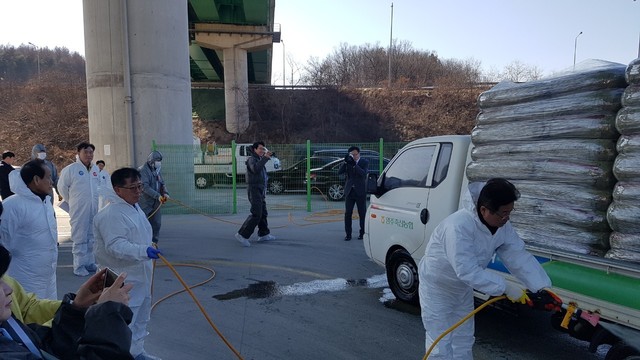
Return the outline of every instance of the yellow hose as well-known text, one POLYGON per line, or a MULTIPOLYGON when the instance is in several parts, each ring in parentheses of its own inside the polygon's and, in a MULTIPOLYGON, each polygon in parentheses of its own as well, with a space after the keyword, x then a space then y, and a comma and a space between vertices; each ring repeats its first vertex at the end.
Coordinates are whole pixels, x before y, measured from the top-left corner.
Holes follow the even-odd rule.
POLYGON ((231 351, 235 354, 238 359, 243 360, 242 356, 240 354, 231 344, 224 336, 213 322, 199 301, 189 287, 182 278, 172 265, 168 262, 164 256, 159 255, 159 257, 169 268, 180 282, 192 298, 208 322, 218 335, 231 351))
POLYGON ((487 301, 464 317, 455 324, 448 329, 437 338, 436 339, 424 355, 423 360, 426 360, 434 348, 437 343, 444 337, 477 313, 489 305, 496 302, 500 300, 506 299, 506 296, 502 295, 502 296, 497 297, 487 301))

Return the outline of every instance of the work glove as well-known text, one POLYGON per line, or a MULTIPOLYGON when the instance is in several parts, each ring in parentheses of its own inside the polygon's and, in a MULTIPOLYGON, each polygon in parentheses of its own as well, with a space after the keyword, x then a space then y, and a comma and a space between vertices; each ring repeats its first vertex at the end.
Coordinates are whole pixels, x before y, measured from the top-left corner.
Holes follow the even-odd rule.
POLYGON ((561 307, 563 302, 559 296, 558 296, 549 289, 542 289, 535 293, 528 293, 530 300, 530 306, 537 310, 552 311, 556 312, 561 311, 561 307))
POLYGON ((515 303, 525 304, 529 302, 530 300, 524 288, 518 284, 510 282, 506 282, 505 294, 509 300, 515 303))
POLYGON ((151 259, 159 259, 159 255, 163 255, 163 254, 160 250, 150 246, 146 250, 147 256, 151 259))
POLYGON ((158 199, 159 200, 161 204, 163 204, 167 201, 167 197, 165 196, 160 195, 158 199))

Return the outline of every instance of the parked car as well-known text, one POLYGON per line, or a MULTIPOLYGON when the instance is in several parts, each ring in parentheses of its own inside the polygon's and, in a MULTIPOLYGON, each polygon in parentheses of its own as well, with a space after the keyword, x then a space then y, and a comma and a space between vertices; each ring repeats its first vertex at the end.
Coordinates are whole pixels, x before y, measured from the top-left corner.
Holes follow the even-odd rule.
MULTIPOLYGON (((336 160, 344 158, 348 153, 348 148, 342 149, 323 149, 314 151, 312 155, 313 156, 334 157, 336 160)), ((368 150, 360 150, 360 154, 362 157, 373 158, 379 158, 380 154, 376 151, 368 150)))
MULTIPOLYGON (((298 162, 286 169, 280 171, 269 173, 268 186, 268 191, 272 194, 280 194, 284 192, 297 191, 306 191, 306 177, 307 163, 306 159, 298 162)), ((319 156, 310 158, 310 169, 317 169, 328 163, 336 160, 336 157, 329 157, 319 156)))
MULTIPOLYGON (((311 182, 311 186, 316 188, 326 195, 329 200, 336 201, 340 201, 344 199, 345 193, 344 195, 345 174, 338 174, 340 167, 344 162, 344 158, 342 158, 331 162, 318 169, 312 170, 310 176, 311 182)), ((379 175, 381 171, 378 156, 370 157, 370 156, 360 154, 362 158, 366 158, 369 162, 369 166, 368 170, 369 174, 374 174, 379 175)), ((383 167, 386 167, 390 160, 386 158, 383 158, 383 167)))

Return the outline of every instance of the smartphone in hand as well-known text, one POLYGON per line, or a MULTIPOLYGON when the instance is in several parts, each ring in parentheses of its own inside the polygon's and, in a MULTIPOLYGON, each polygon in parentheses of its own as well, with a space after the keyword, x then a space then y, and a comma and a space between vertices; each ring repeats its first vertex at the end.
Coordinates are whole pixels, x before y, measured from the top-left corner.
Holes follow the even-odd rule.
MULTIPOLYGON (((116 272, 109 268, 107 268, 105 274, 104 280, 104 284, 103 288, 106 288, 112 286, 115 281, 118 277, 120 275, 116 273, 116 272)), ((124 284, 125 283, 121 284, 124 285, 124 284)))

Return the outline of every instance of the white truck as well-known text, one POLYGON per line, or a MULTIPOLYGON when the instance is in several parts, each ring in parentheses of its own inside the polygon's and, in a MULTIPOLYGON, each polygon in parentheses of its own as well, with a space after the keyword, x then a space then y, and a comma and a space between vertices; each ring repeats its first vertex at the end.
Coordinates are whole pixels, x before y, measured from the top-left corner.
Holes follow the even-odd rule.
MULTIPOLYGON (((364 246, 367 255, 375 262, 385 267, 390 288, 398 299, 418 304, 418 264, 425 252, 426 245, 435 227, 446 217, 460 208, 463 195, 468 186, 466 169, 471 160, 471 137, 463 135, 424 138, 409 143, 396 154, 379 178, 369 178, 368 192, 372 194, 366 218, 364 246)), ((586 255, 581 255, 528 245, 528 249, 540 261, 553 282, 553 289, 563 300, 565 304, 573 303, 582 310, 567 314, 558 313, 554 318, 558 325, 563 319, 567 324, 567 332, 573 336, 590 342, 590 350, 594 352, 599 344, 613 344, 607 354, 606 360, 640 359, 640 352, 637 344, 640 333, 640 267, 633 263, 586 255), (629 345, 634 337, 636 342, 634 346, 629 345)), ((501 274, 509 281, 516 281, 501 263, 498 258, 487 267, 501 274)), ((486 300, 485 294, 476 293, 477 297, 486 300)))
MULTIPOLYGON (((232 147, 224 147, 208 146, 200 151, 195 152, 194 157, 194 171, 195 187, 202 189, 215 185, 217 183, 225 183, 230 184, 233 176, 233 156, 234 152, 232 147)), ((251 155, 250 148, 253 144, 235 144, 236 178, 239 182, 244 181, 246 170, 245 162, 251 155)), ((265 166, 268 172, 281 170, 280 161, 277 157, 272 156, 271 160, 267 162, 265 166)))

